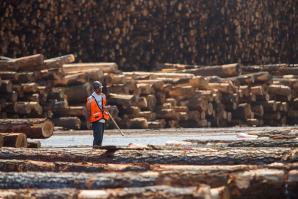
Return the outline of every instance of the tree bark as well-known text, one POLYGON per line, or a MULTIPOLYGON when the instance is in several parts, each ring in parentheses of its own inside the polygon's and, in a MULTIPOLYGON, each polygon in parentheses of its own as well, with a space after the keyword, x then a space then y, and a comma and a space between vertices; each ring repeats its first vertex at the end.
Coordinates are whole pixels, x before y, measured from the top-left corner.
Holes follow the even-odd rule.
POLYGON ((287 172, 279 169, 252 169, 252 170, 228 173, 221 173, 220 171, 212 173, 195 171, 197 172, 186 171, 182 172, 142 172, 138 173, 134 172, 116 173, 94 173, 90 174, 86 173, 71 173, 67 172, 63 173, 43 172, 28 172, 24 173, 14 172, 1 172, 0 179, 0 189, 15 189, 34 188, 53 189, 64 188, 87 189, 115 188, 128 187, 142 187, 160 185, 177 186, 185 189, 190 186, 197 186, 205 182, 209 183, 211 187, 215 186, 218 187, 218 184, 225 185, 231 194, 231 198, 255 198, 259 196, 263 198, 284 198, 284 186, 289 183, 291 185, 291 189, 286 191, 295 197, 297 192, 292 187, 297 186, 297 170, 293 170, 289 171, 290 177, 287 181, 287 172), (264 192, 265 188, 270 188, 270 192, 264 192))
POLYGON ((289 148, 254 148, 246 147, 236 148, 238 147, 213 149, 207 148, 194 148, 188 151, 183 150, 176 147, 171 147, 171 148, 151 150, 147 150, 143 148, 137 149, 126 148, 108 149, 107 150, 101 149, 96 150, 88 149, 73 149, 69 150, 59 149, 54 149, 50 150, 44 149, 25 149, 21 150, 15 149, 2 149, 0 152, 0 158, 23 159, 54 161, 66 161, 79 162, 83 160, 91 162, 106 163, 104 162, 115 163, 148 163, 152 164, 161 162, 164 164, 196 164, 200 165, 217 164, 225 164, 229 165, 234 164, 266 164, 276 162, 292 162, 297 161, 298 158, 293 150, 289 148), (188 154, 186 156, 182 154, 188 154))

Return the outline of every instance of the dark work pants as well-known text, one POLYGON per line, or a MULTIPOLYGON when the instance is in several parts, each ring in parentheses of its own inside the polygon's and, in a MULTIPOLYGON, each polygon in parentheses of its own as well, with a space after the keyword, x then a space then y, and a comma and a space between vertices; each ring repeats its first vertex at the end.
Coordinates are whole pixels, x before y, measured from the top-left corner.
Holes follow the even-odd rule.
POLYGON ((105 125, 105 123, 102 123, 98 121, 97 122, 93 122, 92 124, 93 134, 94 139, 93 142, 93 146, 101 146, 102 144, 103 137, 105 125))

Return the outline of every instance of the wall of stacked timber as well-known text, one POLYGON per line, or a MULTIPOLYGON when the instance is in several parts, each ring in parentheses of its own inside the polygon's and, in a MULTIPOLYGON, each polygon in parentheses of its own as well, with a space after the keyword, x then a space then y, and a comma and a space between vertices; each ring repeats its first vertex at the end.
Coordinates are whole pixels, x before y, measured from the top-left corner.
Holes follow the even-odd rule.
MULTIPOLYGON (((52 120, 54 125, 63 127, 67 129, 82 129, 87 128, 85 104, 92 91, 91 83, 97 79, 104 84, 103 92, 107 95, 109 110, 121 128, 159 129, 160 128, 199 127, 254 126, 280 126, 297 124, 298 120, 298 63, 290 66, 286 64, 254 65, 244 66, 236 63, 223 65, 207 66, 187 65, 166 63, 162 69, 151 72, 136 71, 132 72, 122 72, 116 63, 74 63, 76 58, 71 54, 46 60, 43 54, 38 54, 14 59, 0 57, 0 132, 15 131, 13 120, 7 121, 7 118, 21 119, 26 118, 48 118, 52 120)), ((42 138, 50 136, 51 132, 43 133, 42 127, 39 134, 42 138)), ((21 120, 16 123, 23 123, 21 120)))
POLYGON ((78 0, 73 3, 65 0, 59 1, 53 1, 49 0, 39 1, 34 0, 29 3, 25 1, 2 1, 0 8, 0 54, 10 57, 15 57, 38 53, 51 57, 69 53, 77 53, 79 61, 109 61, 116 62, 123 69, 149 68, 165 62, 193 64, 220 64, 237 62, 246 64, 281 63, 298 63, 297 49, 298 41, 297 35, 298 31, 298 24, 297 1, 293 0, 282 1, 278 0, 266 0, 262 1, 246 0, 187 0, 183 1, 173 0, 152 0, 148 1, 142 0, 126 1, 104 0, 98 1, 92 0, 88 1, 78 0))

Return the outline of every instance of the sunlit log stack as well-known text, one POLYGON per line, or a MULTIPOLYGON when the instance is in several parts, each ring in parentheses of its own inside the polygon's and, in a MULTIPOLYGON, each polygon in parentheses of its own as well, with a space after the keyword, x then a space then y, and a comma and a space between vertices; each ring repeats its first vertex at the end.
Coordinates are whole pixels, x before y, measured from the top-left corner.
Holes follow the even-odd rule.
POLYGON ((176 64, 165 64, 165 68, 161 71, 171 73, 185 73, 203 76, 209 81, 208 85, 210 89, 217 93, 221 93, 221 100, 220 100, 225 107, 225 111, 230 111, 232 115, 232 121, 227 125, 254 125, 258 126, 267 125, 271 125, 275 126, 279 125, 294 124, 297 122, 297 84, 298 80, 296 74, 298 69, 297 65, 279 64, 256 66, 240 66, 238 70, 230 70, 233 65, 215 66, 211 67, 213 71, 204 66, 204 67, 176 64), (230 71, 225 73, 222 71, 230 71), (217 69, 222 67, 222 70, 217 69))
POLYGON ((85 105, 86 99, 92 92, 91 83, 95 80, 101 81, 104 86, 103 92, 107 95, 109 104, 108 109, 122 128, 164 128, 187 127, 215 127, 240 125, 249 126, 278 125, 295 124, 298 117, 298 100, 297 91, 298 87, 297 66, 289 66, 285 64, 257 66, 242 66, 238 64, 232 64, 213 66, 201 66, 177 64, 164 64, 160 71, 150 72, 121 72, 116 63, 72 63, 76 60, 72 54, 46 60, 42 54, 13 59, 5 57, 1 57, 0 68, 1 84, 0 88, 1 96, 1 118, 50 118, 56 126, 61 126, 68 129, 86 129, 86 114, 85 105))

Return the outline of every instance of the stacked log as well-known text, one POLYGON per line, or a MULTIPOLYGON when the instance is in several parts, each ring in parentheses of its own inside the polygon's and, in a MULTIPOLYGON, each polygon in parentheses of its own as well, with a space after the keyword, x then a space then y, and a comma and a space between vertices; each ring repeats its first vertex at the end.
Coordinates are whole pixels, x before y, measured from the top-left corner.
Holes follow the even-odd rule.
MULTIPOLYGON (((290 67, 285 64, 278 64, 274 65, 252 66, 241 66, 239 70, 231 70, 234 71, 241 71, 236 74, 234 74, 228 77, 222 73, 224 72, 213 73, 217 76, 209 76, 208 73, 206 78, 209 80, 209 86, 212 90, 217 89, 221 94, 221 102, 225 105, 224 111, 230 111, 232 114, 232 121, 228 124, 214 125, 217 126, 231 125, 260 126, 266 125, 277 126, 291 124, 295 124, 297 117, 295 105, 297 82, 296 76, 291 74, 295 69, 295 67, 290 67)), ((168 64, 163 65, 167 68, 161 70, 173 73, 188 72, 195 74, 205 70, 204 67, 178 64, 168 64)), ((204 71, 201 75, 206 75, 204 71)), ((207 67, 208 71, 211 67, 207 67)), ((234 65, 227 65, 230 67, 234 65)))
MULTIPOLYGON (((284 64, 259 66, 242 66, 237 63, 233 64, 210 66, 203 66, 175 64, 166 63, 160 71, 150 72, 121 72, 116 63, 74 63, 74 55, 67 55, 50 59, 44 59, 44 55, 39 54, 20 58, 2 60, 0 72, 1 81, 0 92, 5 96, 1 100, 1 118, 36 118, 44 117, 51 118, 56 126, 61 126, 66 129, 83 129, 87 128, 85 104, 87 98, 92 92, 91 83, 95 80, 101 81, 104 86, 103 92, 107 95, 109 110, 121 128, 163 128, 196 127, 249 126, 278 125, 295 124, 298 116, 298 97, 297 93, 298 83, 297 76, 288 74, 296 67, 290 67, 284 64)), ((109 128, 114 128, 110 124, 109 128)))
POLYGON ((97 149, 76 148, 58 149, 23 149, 3 148, 0 152, 0 185, 1 191, 0 195, 2 198, 55 197, 102 198, 129 198, 133 197, 144 198, 149 196, 155 198, 220 198, 224 199, 235 198, 250 198, 254 197, 271 198, 284 198, 285 195, 295 199, 298 195, 296 188, 298 183, 297 174, 297 151, 283 144, 281 139, 277 147, 265 147, 261 145, 253 147, 241 146, 241 142, 236 146, 231 143, 231 147, 223 146, 210 147, 195 145, 180 145, 125 147, 108 146, 97 149), (270 192, 263 190, 270 187, 270 192))
POLYGON ((36 139, 43 139, 48 138, 53 135, 54 127, 53 123, 49 120, 45 119, 40 119, 35 118, 37 119, 0 119, 0 147, 25 147, 36 148, 40 147, 40 142, 39 144, 35 143, 31 144, 28 144, 27 138, 36 139))
POLYGON ((77 52, 79 62, 100 60, 107 61, 112 60, 119 64, 122 69, 132 69, 136 70, 151 69, 166 61, 178 63, 198 64, 205 65, 237 62, 253 64, 288 62, 297 62, 297 24, 296 1, 292 0, 285 1, 273 0, 267 0, 260 4, 255 1, 246 1, 242 2, 190 0, 186 1, 145 1, 121 2, 105 0, 88 2, 80 0, 74 4, 70 4, 66 1, 58 2, 48 0, 36 2, 35 7, 24 2, 16 4, 10 1, 3 2, 0 16, 1 20, 0 35, 0 54, 13 57, 40 52, 50 57, 69 52, 77 52))

